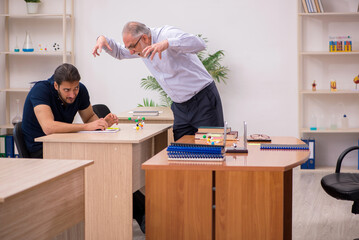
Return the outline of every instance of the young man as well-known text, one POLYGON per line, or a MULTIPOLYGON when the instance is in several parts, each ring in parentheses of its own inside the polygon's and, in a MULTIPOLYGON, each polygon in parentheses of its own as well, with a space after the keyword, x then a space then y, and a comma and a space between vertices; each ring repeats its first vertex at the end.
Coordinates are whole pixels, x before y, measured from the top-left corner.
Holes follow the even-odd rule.
POLYGON ((112 39, 102 36, 99 37, 92 53, 95 57, 100 55, 102 49, 115 58, 120 59, 137 58, 141 58, 163 89, 173 101, 171 108, 174 115, 174 124, 173 126, 174 138, 176 141, 184 135, 195 135, 199 126, 224 126, 222 106, 220 97, 214 81, 199 59, 196 54, 205 49, 205 44, 203 40, 196 36, 182 31, 172 26, 166 26, 158 28, 149 28, 144 24, 137 22, 129 22, 124 27, 122 33, 124 45, 117 43, 112 39))
POLYGON ((59 66, 55 71, 53 76, 47 80, 37 82, 30 91, 25 101, 23 115, 22 128, 26 145, 29 152, 32 158, 42 158, 43 152, 43 147, 41 142, 35 142, 33 139, 54 133, 62 133, 75 132, 83 130, 95 130, 99 129, 103 130, 112 125, 119 122, 117 116, 111 113, 104 118, 99 119, 93 111, 91 106, 87 89, 80 81, 81 78, 77 68, 70 64, 65 63, 59 66), (84 124, 74 124, 72 123, 77 112, 79 112, 84 124))

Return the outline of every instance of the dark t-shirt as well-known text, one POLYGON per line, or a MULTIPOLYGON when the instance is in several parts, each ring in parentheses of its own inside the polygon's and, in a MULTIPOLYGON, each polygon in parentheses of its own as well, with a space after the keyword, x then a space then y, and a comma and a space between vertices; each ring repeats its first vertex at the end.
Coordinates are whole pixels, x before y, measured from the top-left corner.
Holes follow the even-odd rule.
POLYGON ((47 80, 37 82, 30 91, 25 101, 23 113, 22 128, 26 145, 30 153, 42 150, 42 142, 34 142, 34 139, 45 135, 38 121, 34 112, 34 107, 44 104, 50 107, 54 116, 54 120, 59 122, 72 123, 77 111, 86 109, 90 104, 89 94, 85 86, 80 82, 79 92, 73 104, 64 104, 58 95, 57 91, 54 87, 54 80, 53 76, 47 80))

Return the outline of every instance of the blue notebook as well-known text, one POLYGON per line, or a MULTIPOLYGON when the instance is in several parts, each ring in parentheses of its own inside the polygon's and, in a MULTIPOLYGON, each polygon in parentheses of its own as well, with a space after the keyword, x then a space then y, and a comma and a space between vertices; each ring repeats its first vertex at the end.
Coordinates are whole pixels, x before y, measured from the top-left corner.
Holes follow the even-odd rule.
POLYGON ((309 146, 306 144, 261 144, 260 147, 260 149, 273 150, 309 150, 309 146))
POLYGON ((214 145, 196 144, 175 143, 171 143, 171 145, 167 147, 168 160, 176 160, 191 161, 223 161, 224 157, 222 153, 223 147, 223 146, 214 145))

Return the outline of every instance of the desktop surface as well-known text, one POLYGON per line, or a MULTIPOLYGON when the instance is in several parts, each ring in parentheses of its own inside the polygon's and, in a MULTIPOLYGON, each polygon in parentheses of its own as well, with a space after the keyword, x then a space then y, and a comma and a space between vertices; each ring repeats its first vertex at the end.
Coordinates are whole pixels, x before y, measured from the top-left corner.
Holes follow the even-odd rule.
MULTIPOLYGON (((149 169, 201 169, 224 170, 229 168, 237 171, 241 169, 246 171, 250 170, 254 170, 258 171, 262 170, 283 171, 293 168, 305 162, 309 156, 309 150, 260 150, 260 143, 248 143, 248 153, 226 153, 224 162, 215 163, 211 162, 207 164, 204 162, 196 164, 186 164, 186 161, 181 164, 175 164, 174 162, 168 161, 166 148, 165 149, 149 160, 142 164, 142 168, 146 170, 149 169)), ((272 137, 272 143, 277 144, 283 143, 290 144, 302 144, 302 141, 294 137, 272 137)), ((178 142, 187 143, 194 143, 194 137, 188 135, 181 138, 178 142)), ((227 143, 228 146, 231 143, 227 143)))
POLYGON ((35 141, 40 142, 56 142, 60 141, 66 143, 64 142, 68 142, 75 143, 73 142, 90 143, 92 142, 97 143, 103 142, 110 143, 139 143, 147 140, 154 136, 159 132, 161 132, 165 129, 169 129, 171 126, 171 124, 145 124, 143 129, 138 130, 134 129, 135 124, 119 124, 117 125, 113 125, 113 127, 117 127, 121 129, 117 132, 111 133, 95 133, 91 132, 87 133, 82 132, 80 133, 59 133, 41 137, 35 139, 35 141))

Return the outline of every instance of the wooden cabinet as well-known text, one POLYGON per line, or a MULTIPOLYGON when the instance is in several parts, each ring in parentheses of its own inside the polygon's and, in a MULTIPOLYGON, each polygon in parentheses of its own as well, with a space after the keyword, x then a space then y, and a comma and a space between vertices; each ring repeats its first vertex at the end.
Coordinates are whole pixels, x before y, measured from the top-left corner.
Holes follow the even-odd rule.
POLYGON ((74 4, 73 0, 54 1, 55 0, 42 0, 40 10, 38 14, 27 14, 26 7, 26 3, 22 0, 0 0, 1 7, 0 14, 1 31, 0 58, 1 69, 0 74, 0 92, 1 104, 0 109, 5 109, 0 120, 0 129, 12 129, 11 119, 16 115, 15 99, 20 99, 20 112, 31 86, 31 82, 47 79, 51 76, 58 65, 65 62, 74 63, 74 4), (31 38, 34 52, 26 52, 22 51, 26 33, 27 31, 31 38), (18 52, 13 51, 17 46, 21 50, 18 52))

